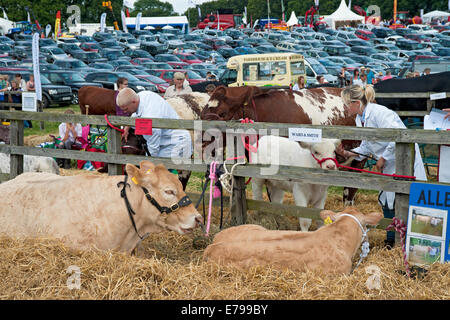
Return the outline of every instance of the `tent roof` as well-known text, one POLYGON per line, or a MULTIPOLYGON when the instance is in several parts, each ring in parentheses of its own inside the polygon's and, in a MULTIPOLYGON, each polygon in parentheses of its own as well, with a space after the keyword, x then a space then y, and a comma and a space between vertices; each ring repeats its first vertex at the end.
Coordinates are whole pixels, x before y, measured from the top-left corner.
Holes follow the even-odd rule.
MULTIPOLYGON (((140 21, 141 27, 141 28, 147 26, 147 25, 158 26, 163 26, 167 25, 176 26, 181 26, 184 24, 188 24, 188 21, 186 16, 171 16, 167 17, 141 17, 140 21)), ((134 17, 127 17, 126 20, 126 24, 128 27, 131 26, 135 26, 136 24, 136 18, 134 17)))
POLYGON ((298 24, 298 20, 296 16, 294 11, 292 11, 291 15, 288 21, 287 22, 287 26, 292 26, 298 24))
POLYGON ((335 12, 327 17, 327 19, 331 19, 340 21, 345 20, 360 20, 364 21, 364 17, 357 14, 351 11, 348 7, 345 1, 346 0, 341 0, 340 6, 338 8, 335 12))
POLYGON ((441 17, 446 17, 450 16, 450 13, 445 12, 443 11, 436 10, 432 11, 423 15, 424 18, 441 17))

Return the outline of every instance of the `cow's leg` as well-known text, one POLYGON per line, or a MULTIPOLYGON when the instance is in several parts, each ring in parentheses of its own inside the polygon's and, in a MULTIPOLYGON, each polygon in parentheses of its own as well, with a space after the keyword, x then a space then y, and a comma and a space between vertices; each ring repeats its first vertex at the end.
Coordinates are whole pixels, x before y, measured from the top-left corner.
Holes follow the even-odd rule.
MULTIPOLYGON (((315 200, 312 204, 313 207, 319 209, 324 209, 327 197, 328 187, 329 186, 317 185, 316 184, 314 191, 315 192, 317 197, 316 196, 315 200)), ((318 228, 322 227, 324 223, 321 219, 317 220, 316 219, 316 224, 317 228, 318 228)))
MULTIPOLYGON (((293 193, 296 206, 307 207, 308 203, 308 199, 307 196, 304 191, 308 190, 308 186, 306 186, 300 183, 294 183, 293 188, 293 193)), ((312 223, 312 219, 299 217, 299 222, 301 230, 305 232, 308 231, 312 223)))
POLYGON ((271 202, 278 203, 280 204, 283 203, 284 195, 284 190, 273 185, 269 183, 266 183, 266 185, 267 191, 270 196, 269 197, 271 202))
POLYGON ((263 200, 263 190, 264 180, 262 179, 253 178, 252 181, 252 188, 253 200, 263 200))
POLYGON ((179 173, 178 178, 182 184, 183 188, 184 192, 185 191, 191 174, 191 171, 185 170, 180 170, 179 173))

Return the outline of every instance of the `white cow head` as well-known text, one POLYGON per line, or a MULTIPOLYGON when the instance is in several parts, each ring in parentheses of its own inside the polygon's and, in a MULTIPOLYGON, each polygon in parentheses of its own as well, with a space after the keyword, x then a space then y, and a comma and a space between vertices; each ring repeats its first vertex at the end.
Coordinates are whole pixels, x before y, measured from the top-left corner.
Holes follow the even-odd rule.
POLYGON ((322 141, 318 143, 298 142, 302 148, 310 150, 312 156, 316 162, 317 166, 324 169, 333 170, 337 170, 337 165, 332 159, 337 158, 335 153, 336 147, 342 142, 338 139, 322 139, 322 141))

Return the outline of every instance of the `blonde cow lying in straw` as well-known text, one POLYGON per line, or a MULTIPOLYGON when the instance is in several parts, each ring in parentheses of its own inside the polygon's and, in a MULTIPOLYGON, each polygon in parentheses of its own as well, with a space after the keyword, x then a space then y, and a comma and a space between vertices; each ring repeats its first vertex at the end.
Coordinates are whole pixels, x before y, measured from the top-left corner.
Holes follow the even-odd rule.
POLYGON ((126 195, 130 206, 136 214, 129 213, 121 193, 125 176, 61 176, 45 173, 25 173, 7 182, 0 184, 0 199, 3 208, 0 212, 0 233, 12 237, 53 237, 61 239, 68 246, 79 249, 94 247, 104 250, 111 249, 131 253, 145 234, 161 231, 167 229, 183 234, 191 232, 203 219, 187 198, 177 177, 161 165, 156 166, 148 161, 141 161, 140 169, 130 164, 126 164, 127 180, 126 195), (179 204, 180 208, 169 213, 161 213, 145 194, 145 190, 160 206, 170 208, 175 204, 179 204), (137 230, 133 227, 132 216, 137 230))
POLYGON ((363 229, 367 225, 376 225, 384 215, 375 212, 364 215, 353 207, 346 207, 343 212, 335 213, 328 210, 321 211, 320 216, 325 221, 329 216, 333 223, 312 232, 290 231, 269 230, 257 225, 243 225, 229 228, 220 232, 216 235, 212 244, 207 247, 204 253, 204 259, 222 264, 230 264, 242 269, 247 269, 253 266, 270 266, 280 269, 290 269, 296 271, 316 270, 331 273, 351 273, 352 259, 362 242, 363 229))
MULTIPOLYGON (((324 139, 318 143, 295 142, 283 137, 273 136, 264 136, 258 140, 258 148, 256 154, 252 156, 252 163, 292 166, 312 168, 321 168, 329 170, 337 170, 336 163, 326 158, 335 158, 335 149, 340 144, 340 140, 332 139, 324 139)), ((273 171, 269 169, 264 169, 268 175, 268 179, 252 178, 253 200, 262 200, 263 184, 267 186, 268 193, 272 202, 279 203, 283 203, 284 191, 292 192, 297 206, 307 207, 309 205, 320 209, 324 208, 327 195, 328 185, 310 184, 310 183, 286 181, 269 179, 273 171)), ((311 219, 305 218, 299 218, 300 227, 302 231, 307 231, 311 225, 311 219)))

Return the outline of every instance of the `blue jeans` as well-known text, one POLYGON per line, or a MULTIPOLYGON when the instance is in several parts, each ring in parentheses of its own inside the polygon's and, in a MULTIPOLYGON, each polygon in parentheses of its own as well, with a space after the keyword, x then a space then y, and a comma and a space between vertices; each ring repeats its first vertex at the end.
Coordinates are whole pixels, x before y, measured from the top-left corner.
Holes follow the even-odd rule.
MULTIPOLYGON (((395 217, 395 209, 390 209, 386 206, 382 206, 384 217, 387 218, 391 219, 395 217)), ((395 231, 387 231, 386 241, 395 241, 395 231)))

